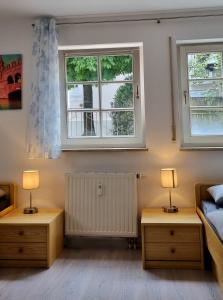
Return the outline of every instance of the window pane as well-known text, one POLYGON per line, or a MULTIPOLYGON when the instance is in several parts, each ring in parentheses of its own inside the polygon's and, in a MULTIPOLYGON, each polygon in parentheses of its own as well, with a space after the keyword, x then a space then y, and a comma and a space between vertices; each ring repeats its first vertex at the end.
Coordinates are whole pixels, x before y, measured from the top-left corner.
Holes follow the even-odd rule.
POLYGON ((67 80, 67 82, 84 81, 95 81, 98 79, 97 64, 97 57, 91 56, 81 56, 83 57, 77 56, 73 56, 75 57, 70 57, 66 59, 67 80))
POLYGON ((67 105, 68 109, 74 109, 91 108, 98 109, 99 107, 99 96, 98 85, 94 84, 68 84, 67 87, 67 105))
POLYGON ((133 136, 134 134, 134 112, 132 111, 120 111, 118 112, 103 112, 102 121, 102 130, 103 136, 133 136))
POLYGON ((221 72, 222 66, 222 53, 220 52, 202 52, 200 53, 192 53, 188 54, 188 75, 190 79, 197 78, 213 78, 220 77, 222 76, 221 72))
POLYGON ((223 135, 223 109, 208 109, 204 108, 206 109, 192 109, 191 112, 191 134, 194 135, 199 135, 203 136, 210 135, 223 135))
POLYGON ((99 136, 100 134, 100 129, 99 112, 79 112, 71 111, 73 112, 68 112, 68 138, 95 136, 99 136))
POLYGON ((107 81, 118 80, 122 81, 123 80, 132 80, 133 78, 133 62, 132 55, 113 55, 109 56, 101 56, 101 70, 102 80, 107 81))
POLYGON ((221 80, 214 80, 216 81, 210 80, 192 80, 194 81, 190 81, 189 85, 190 103, 191 106, 223 106, 223 81, 221 80))
POLYGON ((133 85, 130 83, 108 83, 106 84, 102 84, 102 108, 106 109, 111 108, 126 108, 133 107, 133 85))

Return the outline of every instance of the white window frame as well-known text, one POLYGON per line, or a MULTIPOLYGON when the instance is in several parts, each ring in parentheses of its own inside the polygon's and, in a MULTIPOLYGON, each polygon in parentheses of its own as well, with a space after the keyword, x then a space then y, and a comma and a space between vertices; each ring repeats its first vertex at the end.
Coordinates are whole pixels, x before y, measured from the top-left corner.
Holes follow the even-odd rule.
POLYGON ((144 88, 143 50, 143 43, 128 43, 126 44, 112 44, 96 45, 74 46, 59 46, 59 53, 60 75, 61 105, 61 121, 62 143, 62 150, 91 150, 97 149, 101 150, 105 149, 135 149, 146 148, 145 141, 145 111, 144 88), (133 66, 133 84, 135 125, 135 135, 126 137, 125 136, 103 137, 92 137, 68 138, 67 133, 67 113, 66 96, 65 73, 65 56, 80 55, 79 56, 101 54, 123 54, 130 53, 134 55, 133 66))
POLYGON ((192 136, 191 132, 190 111, 189 102, 188 71, 187 64, 187 54, 192 53, 210 51, 219 51, 223 52, 223 43, 216 43, 212 43, 204 44, 194 44, 178 45, 178 60, 179 82, 179 110, 180 132, 180 144, 181 149, 212 149, 223 148, 223 135, 212 135, 192 136))

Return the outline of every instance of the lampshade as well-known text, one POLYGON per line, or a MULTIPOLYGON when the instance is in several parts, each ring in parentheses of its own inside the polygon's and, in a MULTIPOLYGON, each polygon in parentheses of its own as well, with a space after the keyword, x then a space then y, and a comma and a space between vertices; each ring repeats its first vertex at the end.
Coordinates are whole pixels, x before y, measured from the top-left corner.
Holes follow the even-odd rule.
POLYGON ((23 189, 32 190, 30 189, 35 189, 39 187, 39 171, 37 170, 28 170, 23 172, 23 189))
POLYGON ((165 188, 175 188, 177 185, 177 176, 176 169, 172 168, 165 168, 160 170, 161 174, 161 186, 165 188))

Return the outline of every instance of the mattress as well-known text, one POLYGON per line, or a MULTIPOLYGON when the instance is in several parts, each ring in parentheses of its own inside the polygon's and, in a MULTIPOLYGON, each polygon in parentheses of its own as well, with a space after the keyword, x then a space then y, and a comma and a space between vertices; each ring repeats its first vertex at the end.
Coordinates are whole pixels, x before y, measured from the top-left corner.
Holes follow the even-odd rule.
POLYGON ((204 214, 209 222, 209 223, 213 228, 223 243, 223 207, 221 207, 210 201, 205 200, 203 201, 202 202, 202 209, 204 214))
POLYGON ((6 208, 10 206, 10 187, 7 185, 0 185, 0 212, 4 210, 6 208))
POLYGON ((10 202, 9 199, 8 199, 4 197, 0 197, 0 211, 1 211, 10 206, 10 202))

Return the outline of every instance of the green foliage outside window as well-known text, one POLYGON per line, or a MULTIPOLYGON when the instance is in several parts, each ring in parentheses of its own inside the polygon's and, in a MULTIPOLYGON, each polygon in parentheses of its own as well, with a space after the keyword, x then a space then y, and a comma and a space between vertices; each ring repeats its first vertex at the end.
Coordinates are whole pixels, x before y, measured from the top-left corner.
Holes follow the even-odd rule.
POLYGON ((209 52, 205 53, 201 52, 199 53, 194 53, 188 54, 188 75, 190 80, 190 91, 193 91, 194 94, 198 90, 203 96, 191 97, 191 106, 216 106, 223 105, 223 98, 222 79, 214 80, 222 77, 222 52, 209 52), (201 80, 195 80, 197 79, 203 79, 201 80), (210 80, 213 79, 213 81, 210 80))
MULTIPOLYGON (((223 106, 223 83, 221 79, 222 75, 222 52, 202 52, 198 53, 194 53, 188 54, 188 76, 190 80, 190 94, 192 90, 194 94, 203 94, 200 96, 196 96, 190 97, 190 105, 199 107, 200 106, 223 106)), ((201 110, 197 109, 192 111, 192 114, 194 118, 193 122, 200 122, 211 123, 218 119, 222 119, 223 117, 219 115, 219 111, 214 109, 209 109, 201 110)))
MULTIPOLYGON (((98 58, 94 56, 76 56, 67 58, 66 62, 67 76, 67 82, 75 82, 84 81, 88 82, 93 81, 97 81, 99 77, 98 62, 98 58)), ((106 81, 111 81, 120 76, 125 80, 132 80, 132 71, 133 64, 131 55, 123 55, 117 56, 117 55, 100 56, 101 74, 101 80, 106 81)), ((132 112, 125 111, 123 112, 111 112, 110 116, 112 120, 113 130, 112 135, 134 135, 134 116, 132 112)), ((114 97, 114 106, 119 108, 132 107, 132 97, 133 93, 131 84, 126 83, 118 89, 114 97)), ((85 112, 84 115, 84 131, 83 135, 87 136, 90 135, 95 135, 95 132, 93 118, 93 113, 85 112)), ((93 104, 92 85, 86 83, 83 87, 84 91, 84 108, 92 108, 93 104)))

